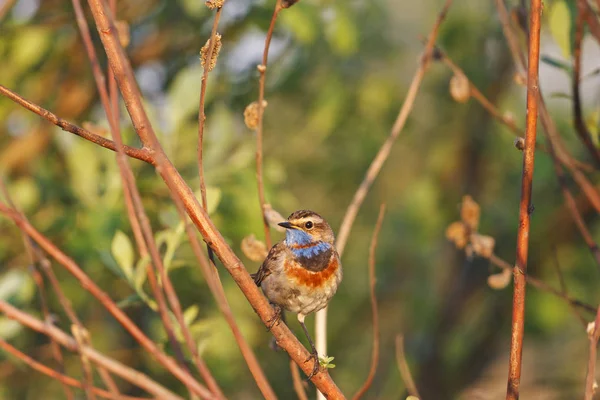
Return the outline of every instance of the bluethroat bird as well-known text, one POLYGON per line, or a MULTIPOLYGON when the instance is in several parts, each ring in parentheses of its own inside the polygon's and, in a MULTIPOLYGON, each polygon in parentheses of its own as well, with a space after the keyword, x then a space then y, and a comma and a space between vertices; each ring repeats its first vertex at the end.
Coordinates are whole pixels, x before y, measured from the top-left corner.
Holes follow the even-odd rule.
POLYGON ((305 316, 324 308, 335 294, 342 279, 342 268, 338 253, 334 247, 334 234, 328 223, 317 213, 307 210, 300 210, 291 214, 286 221, 278 224, 286 229, 286 238, 272 247, 260 268, 252 277, 257 285, 261 287, 265 295, 274 306, 277 314, 271 322, 271 327, 283 317, 284 310, 296 313, 303 330, 307 337, 312 350, 310 359, 314 359, 314 366, 308 380, 319 371, 319 357, 315 346, 304 323, 305 316))

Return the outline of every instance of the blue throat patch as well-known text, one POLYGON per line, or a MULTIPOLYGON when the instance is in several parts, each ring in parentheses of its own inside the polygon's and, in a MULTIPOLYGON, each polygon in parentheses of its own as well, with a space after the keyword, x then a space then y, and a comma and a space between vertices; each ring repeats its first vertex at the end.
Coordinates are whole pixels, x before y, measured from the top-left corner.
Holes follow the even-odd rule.
POLYGON ((327 243, 319 241, 313 241, 312 237, 307 233, 301 230, 295 229, 287 229, 285 243, 290 248, 296 257, 310 258, 330 249, 331 245, 327 243), (290 246, 295 245, 308 246, 304 248, 295 249, 290 246))

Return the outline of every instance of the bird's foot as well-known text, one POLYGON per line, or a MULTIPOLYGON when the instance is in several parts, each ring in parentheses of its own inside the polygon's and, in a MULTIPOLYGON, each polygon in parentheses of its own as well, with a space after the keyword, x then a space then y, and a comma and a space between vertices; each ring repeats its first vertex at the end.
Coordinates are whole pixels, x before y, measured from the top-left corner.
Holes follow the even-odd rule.
POLYGON ((274 311, 274 315, 267 322, 267 329, 269 332, 272 328, 274 326, 280 322, 282 318, 282 314, 283 312, 282 308, 278 305, 274 305, 273 307, 274 311))
POLYGON ((313 370, 312 371, 307 377, 305 380, 308 381, 314 377, 319 371, 320 373, 320 363, 319 356, 316 350, 313 350, 309 357, 305 360, 305 363, 310 361, 311 359, 314 360, 313 370))

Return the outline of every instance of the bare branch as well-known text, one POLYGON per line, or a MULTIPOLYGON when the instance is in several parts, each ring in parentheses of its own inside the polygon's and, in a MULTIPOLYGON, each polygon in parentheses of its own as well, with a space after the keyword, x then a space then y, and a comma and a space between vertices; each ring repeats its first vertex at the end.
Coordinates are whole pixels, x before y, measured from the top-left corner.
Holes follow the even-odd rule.
POLYGON ((396 359, 400 374, 405 385, 408 393, 413 396, 420 398, 420 396, 406 360, 404 348, 404 338, 402 334, 396 335, 396 359))
POLYGON ((539 89, 538 77, 539 63, 541 17, 542 8, 541 0, 531 0, 528 68, 527 81, 527 112, 525 142, 525 147, 523 153, 523 169, 519 215, 519 227, 517 235, 516 264, 514 271, 514 284, 512 330, 509 363, 509 373, 507 387, 507 400, 517 400, 519 396, 525 315, 525 302, 528 244, 532 198, 532 190, 535 148, 537 129, 539 89))
POLYGON ((53 338, 62 345, 72 351, 80 351, 88 357, 92 361, 137 386, 162 399, 167 399, 178 400, 182 398, 173 393, 144 374, 114 360, 93 349, 88 346, 79 346, 76 340, 59 329, 51 325, 46 324, 26 313, 17 309, 4 301, 0 300, 0 312, 3 312, 8 318, 12 319, 29 328, 53 338))
POLYGON ((376 274, 375 270, 376 260, 376 252, 379 234, 382 225, 386 207, 383 203, 380 207, 379 214, 372 238, 369 250, 369 262, 368 266, 369 274, 370 296, 373 322, 373 344, 371 365, 368 376, 365 382, 352 399, 356 400, 360 399, 368 390, 372 384, 376 371, 379 358, 379 320, 376 293, 376 274))
MULTIPOLYGON (((60 372, 56 371, 37 361, 15 348, 4 340, 0 338, 0 348, 22 361, 37 371, 61 382, 61 384, 78 388, 83 389, 84 385, 79 381, 60 372)), ((96 387, 92 387, 92 392, 96 395, 109 399, 120 400, 145 400, 146 398, 127 396, 120 394, 115 395, 115 394, 96 387)))
MULTIPOLYGON (((58 117, 54 114, 38 105, 27 100, 0 84, 0 93, 20 105, 45 119, 64 130, 107 149, 114 151, 117 149, 116 144, 112 141, 73 124, 63 119, 58 117)), ((151 152, 145 148, 139 149, 128 146, 124 146, 125 153, 130 157, 135 158, 153 165, 153 158, 151 152)))

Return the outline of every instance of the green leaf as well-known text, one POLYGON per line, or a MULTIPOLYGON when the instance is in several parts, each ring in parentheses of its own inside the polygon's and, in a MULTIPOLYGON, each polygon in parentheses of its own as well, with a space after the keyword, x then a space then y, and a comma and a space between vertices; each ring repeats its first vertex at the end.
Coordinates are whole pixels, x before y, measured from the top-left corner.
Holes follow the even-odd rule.
POLYGON ((140 292, 147 278, 147 268, 150 261, 150 256, 147 254, 137 262, 135 269, 135 273, 133 285, 136 292, 140 292))
POLYGON ((334 54, 342 56, 349 56, 353 54, 358 50, 359 34, 356 24, 352 20, 349 12, 341 6, 335 8, 333 19, 326 24, 326 36, 334 54))
POLYGON ((319 360, 320 365, 326 368, 335 368, 336 366, 336 365, 331 363, 331 361, 333 361, 335 357, 320 357, 319 360))
POLYGON ((569 64, 563 61, 547 55, 542 55, 541 57, 541 61, 553 67, 563 70, 571 75, 572 71, 572 66, 569 64))
POLYGON ((128 280, 131 281, 133 274, 134 252, 133 247, 129 238, 122 231, 118 230, 113 238, 111 246, 111 251, 114 258, 128 280))
POLYGON ((32 289, 33 284, 29 275, 20 270, 14 269, 10 270, 0 278, 0 299, 7 301, 16 297, 18 297, 18 301, 28 301, 32 297, 34 292, 32 289))
POLYGON ((295 37, 296 41, 303 44, 310 44, 314 42, 317 37, 320 28, 316 24, 318 16, 311 7, 303 6, 305 7, 293 7, 280 14, 280 19, 283 25, 289 29, 295 37))
POLYGON ((550 9, 549 16, 549 24, 550 30, 555 41, 560 48, 564 57, 570 60, 571 56, 571 34, 573 21, 571 17, 571 11, 566 1, 555 1, 550 9))
POLYGON ((185 310, 183 314, 183 318, 186 326, 190 326, 194 320, 195 320, 198 315, 199 311, 199 307, 196 305, 192 305, 185 310))
POLYGON ((122 309, 132 306, 144 304, 143 300, 138 293, 134 293, 122 300, 117 303, 117 306, 122 309))
POLYGON ((0 316, 0 338, 7 340, 11 339, 15 337, 19 334, 22 329, 22 325, 15 321, 3 316, 0 316))

